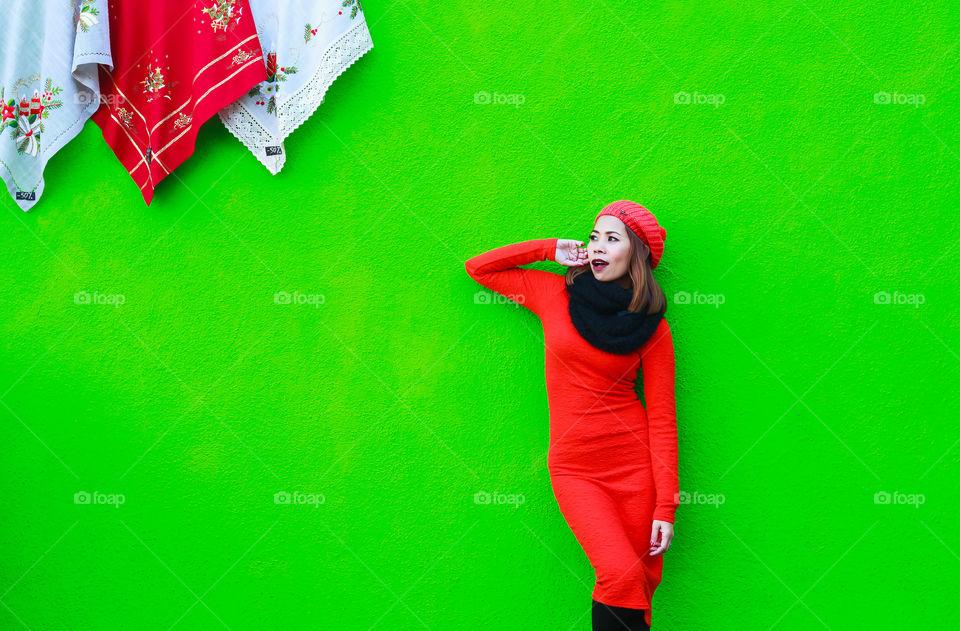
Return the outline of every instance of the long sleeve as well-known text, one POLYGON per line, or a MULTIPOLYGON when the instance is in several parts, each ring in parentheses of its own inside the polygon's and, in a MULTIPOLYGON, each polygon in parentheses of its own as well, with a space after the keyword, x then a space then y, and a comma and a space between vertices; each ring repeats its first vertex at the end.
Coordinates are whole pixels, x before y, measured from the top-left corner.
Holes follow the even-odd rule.
POLYGON ((647 412, 651 461, 656 492, 656 502, 652 519, 673 523, 679 501, 678 442, 675 397, 675 356, 670 328, 664 318, 654 334, 640 352, 646 408, 647 412))
POLYGON ((556 287, 557 274, 541 270, 520 268, 519 265, 546 260, 554 260, 558 238, 525 241, 508 245, 491 250, 465 261, 465 270, 475 281, 521 305, 539 315, 544 305, 551 295, 552 289, 556 287))

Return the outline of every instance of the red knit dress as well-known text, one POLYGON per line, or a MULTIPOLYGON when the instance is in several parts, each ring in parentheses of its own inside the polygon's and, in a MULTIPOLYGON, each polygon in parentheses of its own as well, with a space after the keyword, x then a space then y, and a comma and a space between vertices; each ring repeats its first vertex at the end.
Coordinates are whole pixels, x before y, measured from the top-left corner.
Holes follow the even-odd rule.
POLYGON ((615 355, 595 348, 579 335, 570 318, 564 275, 517 266, 555 258, 558 238, 533 240, 500 247, 469 259, 465 265, 467 273, 477 282, 534 312, 542 322, 545 346, 545 374, 550 420, 548 469, 559 508, 597 574, 592 599, 608 605, 644 609, 647 624, 652 626, 652 596, 661 579, 663 555, 649 556, 652 519, 673 523, 678 501, 678 457, 674 386, 674 352, 669 326, 664 318, 644 347, 629 355, 615 355), (646 410, 634 391, 638 369, 642 369, 646 410))

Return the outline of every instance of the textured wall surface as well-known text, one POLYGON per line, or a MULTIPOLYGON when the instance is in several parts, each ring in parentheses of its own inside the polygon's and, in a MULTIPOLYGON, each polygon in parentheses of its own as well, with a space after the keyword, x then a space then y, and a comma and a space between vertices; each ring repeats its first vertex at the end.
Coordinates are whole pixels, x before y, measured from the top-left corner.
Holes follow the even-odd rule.
POLYGON ((593 571, 555 505, 546 469, 548 424, 540 324, 532 313, 508 303, 479 304, 463 260, 499 245, 534 238, 587 238, 593 216, 607 202, 626 197, 650 208, 669 232, 657 275, 667 294, 676 351, 682 504, 654 606, 654 627, 664 629, 946 628, 960 623, 954 594, 959 567, 957 384, 960 361, 956 302, 960 155, 957 9, 942 4, 839 6, 826 2, 639 3, 616 0, 525 4, 364 1, 375 47, 334 84, 317 113, 287 141, 288 163, 274 178, 214 119, 201 129, 198 153, 161 184, 149 209, 93 124, 50 162, 45 198, 27 215, 3 198, 0 323, 0 629, 588 629, 593 571), (504 503, 477 504, 477 492, 500 493, 504 503), (92 504, 75 504, 77 492, 97 493, 92 504), (278 291, 307 298, 277 305, 278 291), (93 304, 76 304, 77 291, 97 296, 93 304))

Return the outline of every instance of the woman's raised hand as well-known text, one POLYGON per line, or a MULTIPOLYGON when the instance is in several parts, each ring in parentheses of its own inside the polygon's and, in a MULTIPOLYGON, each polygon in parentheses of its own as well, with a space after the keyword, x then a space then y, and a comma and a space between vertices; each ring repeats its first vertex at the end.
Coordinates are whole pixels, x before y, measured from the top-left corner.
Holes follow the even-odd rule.
POLYGON ((555 257, 555 261, 565 266, 582 266, 587 264, 589 257, 585 249, 581 249, 583 245, 582 241, 566 239, 558 239, 555 257))

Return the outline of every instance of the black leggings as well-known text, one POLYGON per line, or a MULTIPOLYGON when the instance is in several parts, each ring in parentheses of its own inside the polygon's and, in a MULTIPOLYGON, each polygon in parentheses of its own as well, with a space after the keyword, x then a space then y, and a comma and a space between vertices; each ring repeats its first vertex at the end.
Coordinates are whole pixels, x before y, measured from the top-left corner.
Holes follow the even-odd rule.
POLYGON ((645 609, 633 609, 608 605, 592 600, 592 625, 593 631, 649 631, 649 627, 646 623, 644 617, 645 609))

